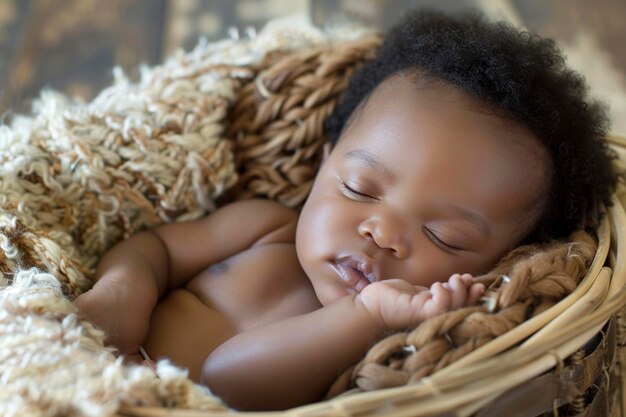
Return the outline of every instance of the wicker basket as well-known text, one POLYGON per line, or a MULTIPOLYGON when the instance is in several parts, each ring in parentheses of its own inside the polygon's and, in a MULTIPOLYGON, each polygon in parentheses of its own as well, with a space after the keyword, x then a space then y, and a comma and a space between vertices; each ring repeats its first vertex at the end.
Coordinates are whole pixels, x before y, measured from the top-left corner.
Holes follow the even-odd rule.
MULTIPOLYGON (((52 272, 58 279, 65 294, 73 297, 88 287, 95 259, 108 247, 142 227, 163 222, 198 217, 225 200, 258 196, 274 199, 292 207, 298 207, 307 195, 321 156, 323 140, 322 127, 355 68, 373 55, 381 40, 375 37, 339 42, 313 40, 292 48, 268 46, 265 54, 250 61, 214 59, 215 54, 196 51, 188 58, 154 71, 147 82, 138 87, 118 83, 118 90, 107 90, 86 110, 65 117, 61 127, 78 135, 85 132, 80 123, 98 124, 107 139, 97 145, 70 138, 76 149, 51 148, 48 140, 61 125, 33 122, 27 127, 53 133, 41 136, 41 145, 33 144, 47 152, 41 160, 33 161, 21 180, 29 184, 20 193, 39 192, 55 178, 64 179, 67 158, 72 173, 91 161, 98 170, 93 183, 81 176, 70 180, 66 188, 71 191, 75 183, 87 184, 80 192, 80 199, 88 204, 76 208, 67 200, 46 201, 43 207, 51 212, 11 229, 3 224, 3 245, 8 240, 23 254, 21 263, 13 263, 5 250, 2 274, 30 265, 52 272), (103 104, 120 92, 155 117, 153 126, 116 116, 127 110, 112 111, 103 104), (157 153, 167 154, 170 172, 152 172, 150 165, 134 167, 150 158, 148 138, 158 144, 157 153), (199 152, 180 141, 182 134, 193 130, 192 146, 198 135, 210 135, 212 146, 199 152), (158 82, 159 94, 144 94, 143 87, 158 82), (214 82, 220 76, 228 81, 215 95, 214 82), (141 151, 136 156, 123 146, 130 143, 141 151), (178 85, 183 98, 167 95, 178 85), (113 168, 117 169, 114 181, 104 181, 113 168), (209 123, 221 123, 225 129, 213 129, 209 123), (188 93, 195 84, 203 94, 188 93), (156 104, 144 105, 148 98, 155 98, 156 104), (118 201, 111 208, 103 202, 118 201), (38 170, 45 159, 46 169, 38 170)), ((626 359, 626 320, 623 309, 626 304, 626 213, 626 187, 621 187, 598 232, 598 246, 588 271, 576 289, 556 304, 428 376, 402 386, 340 396, 333 399, 280 412, 252 413, 258 415, 313 417, 350 416, 538 416, 548 412, 557 415, 621 416, 625 407, 621 367, 626 359)), ((248 414, 225 409, 221 411, 194 411, 189 409, 125 405, 117 410, 117 416, 217 417, 248 414)), ((620 170, 626 168, 626 138, 612 137, 609 142, 618 151, 620 170)), ((24 212, 19 203, 7 204, 1 210, 19 218, 24 212)), ((56 112, 54 105, 41 111, 56 112)))

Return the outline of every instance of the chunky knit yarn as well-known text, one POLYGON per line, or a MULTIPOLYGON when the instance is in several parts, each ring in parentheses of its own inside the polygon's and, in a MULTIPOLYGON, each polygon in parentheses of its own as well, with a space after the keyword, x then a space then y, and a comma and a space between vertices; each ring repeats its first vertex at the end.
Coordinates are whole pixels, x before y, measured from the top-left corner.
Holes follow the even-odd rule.
POLYGON ((100 256, 113 244, 143 228, 166 222, 194 219, 205 215, 216 207, 216 199, 238 182, 232 141, 225 137, 229 110, 243 85, 252 82, 257 73, 283 56, 306 49, 328 45, 345 35, 323 33, 311 27, 274 24, 252 39, 233 39, 210 44, 202 41, 192 52, 177 54, 160 67, 142 68, 140 81, 132 83, 118 70, 114 70, 115 82, 89 103, 81 103, 54 92, 43 92, 29 117, 17 117, 10 126, 0 126, 0 386, 0 416, 92 416, 111 415, 122 405, 145 405, 205 409, 222 409, 221 401, 186 378, 186 372, 162 361, 157 366, 158 377, 147 367, 124 365, 104 343, 104 334, 80 318, 70 301, 91 286, 90 279, 100 256))

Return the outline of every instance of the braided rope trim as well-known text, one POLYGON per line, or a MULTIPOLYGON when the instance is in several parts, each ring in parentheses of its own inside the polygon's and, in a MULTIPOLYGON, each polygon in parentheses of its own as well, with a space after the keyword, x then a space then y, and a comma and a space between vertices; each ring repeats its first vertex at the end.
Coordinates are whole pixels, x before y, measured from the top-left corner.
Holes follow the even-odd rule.
POLYGON ((347 86, 349 78, 356 68, 367 60, 372 59, 381 41, 378 37, 367 37, 354 41, 341 43, 291 56, 259 73, 254 82, 244 86, 231 114, 232 122, 227 131, 228 136, 234 141, 237 168, 241 175, 237 196, 241 199, 255 197, 269 198, 291 207, 299 207, 310 191, 322 154, 322 145, 326 142, 322 124, 334 109, 340 94, 347 86))

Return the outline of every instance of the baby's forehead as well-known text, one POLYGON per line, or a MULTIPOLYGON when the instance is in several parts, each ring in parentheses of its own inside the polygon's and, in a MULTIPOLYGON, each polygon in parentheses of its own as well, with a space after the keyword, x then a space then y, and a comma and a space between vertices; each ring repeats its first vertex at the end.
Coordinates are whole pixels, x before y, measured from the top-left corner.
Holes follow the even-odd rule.
POLYGON ((393 106, 395 101, 399 98, 407 95, 424 104, 436 108, 437 106, 448 107, 452 106, 463 109, 468 112, 491 118, 500 124, 509 123, 520 124, 504 111, 486 100, 473 96, 460 87, 435 76, 422 72, 399 72, 387 78, 377 85, 369 95, 356 108, 368 109, 368 107, 374 111, 380 110, 380 106, 393 106))
MULTIPOLYGON (((367 155, 363 150, 367 151, 371 157, 361 159, 365 166, 376 167, 374 161, 381 155, 391 152, 400 155, 377 166, 386 166, 399 177, 423 163, 422 158, 434 159, 441 172, 460 164, 476 166, 475 172, 470 169, 468 175, 478 175, 487 169, 484 165, 489 163, 491 175, 510 176, 513 169, 517 170, 519 180, 534 184, 532 195, 541 195, 549 187, 551 175, 551 160, 548 151, 529 129, 491 109, 460 89, 445 83, 430 80, 426 83, 420 83, 409 77, 401 76, 391 78, 380 84, 359 107, 350 127, 343 133, 338 144, 345 140, 349 141, 349 146, 343 148, 344 155, 367 155), (356 154, 354 149, 364 148, 356 154)), ((433 182, 443 178, 432 170, 433 182)), ((465 179, 449 176, 458 182, 465 179)), ((532 206, 539 200, 533 198, 532 206)))
POLYGON ((494 136, 502 137, 509 144, 543 148, 542 144, 528 128, 501 109, 486 101, 472 96, 459 87, 433 76, 421 73, 398 73, 386 79, 377 86, 366 98, 361 101, 349 118, 344 129, 345 133, 354 123, 362 123, 369 124, 381 118, 393 116, 398 106, 411 106, 415 113, 410 117, 418 117, 421 112, 445 113, 450 121, 462 118, 468 121, 474 121, 483 125, 485 129, 491 128, 494 136))

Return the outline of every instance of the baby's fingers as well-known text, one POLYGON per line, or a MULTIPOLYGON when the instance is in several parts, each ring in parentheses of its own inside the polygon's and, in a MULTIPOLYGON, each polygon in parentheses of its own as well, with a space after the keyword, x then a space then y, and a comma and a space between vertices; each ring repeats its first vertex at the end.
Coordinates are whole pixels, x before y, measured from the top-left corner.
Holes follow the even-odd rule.
POLYGON ((448 287, 451 294, 451 309, 457 309, 462 307, 466 305, 468 293, 468 288, 466 285, 465 281, 460 274, 453 274, 448 281, 448 287))
POLYGON ((473 281, 474 279, 472 275, 467 273, 465 273, 460 276, 462 281, 466 287, 467 288, 469 289, 473 284, 473 281))
POLYGON ((484 294, 485 288, 484 284, 478 283, 476 284, 472 284, 469 291, 468 296, 468 305, 473 305, 477 304, 483 294, 484 294))
POLYGON ((467 296, 466 305, 473 305, 477 304, 483 294, 485 290, 484 284, 478 283, 474 283, 474 279, 472 275, 468 273, 461 275, 461 279, 465 285, 467 289, 467 296))
POLYGON ((430 288, 430 292, 432 295, 431 299, 426 302, 424 309, 425 317, 430 317, 432 316, 448 310, 450 306, 452 299, 450 291, 443 286, 442 283, 437 282, 433 284, 430 288))

